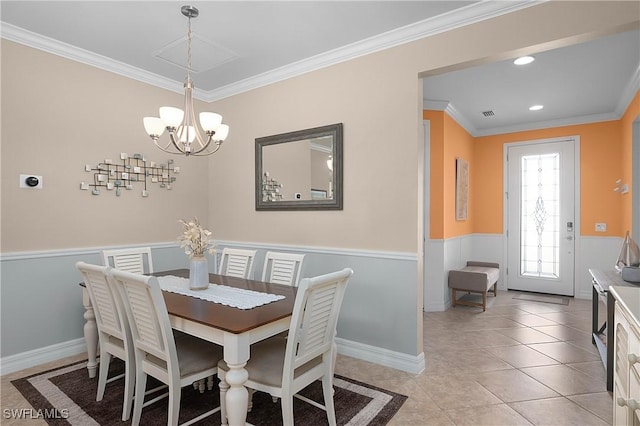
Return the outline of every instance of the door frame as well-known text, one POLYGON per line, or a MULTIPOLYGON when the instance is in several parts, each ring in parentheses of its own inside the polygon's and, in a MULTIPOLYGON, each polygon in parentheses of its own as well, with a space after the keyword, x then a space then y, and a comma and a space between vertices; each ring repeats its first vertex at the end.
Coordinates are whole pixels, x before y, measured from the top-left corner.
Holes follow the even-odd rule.
POLYGON ((574 297, 578 297, 580 286, 578 282, 581 276, 580 272, 581 258, 581 211, 580 196, 581 192, 580 181, 581 172, 580 163, 580 135, 574 135, 570 136, 544 139, 528 140, 510 142, 503 144, 503 192, 502 196, 503 204, 503 256, 502 263, 504 266, 504 290, 508 289, 509 272, 507 267, 509 258, 508 247, 508 240, 507 235, 509 228, 508 202, 507 197, 509 181, 507 163, 509 147, 527 145, 533 145, 567 141, 572 141, 574 145, 574 201, 575 205, 574 212, 574 272, 574 297))

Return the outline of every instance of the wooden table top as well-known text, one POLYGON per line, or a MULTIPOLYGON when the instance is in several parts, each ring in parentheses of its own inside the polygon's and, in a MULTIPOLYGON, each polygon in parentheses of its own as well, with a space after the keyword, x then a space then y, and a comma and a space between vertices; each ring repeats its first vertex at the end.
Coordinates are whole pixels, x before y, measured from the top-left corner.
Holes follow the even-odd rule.
MULTIPOLYGON (((214 274, 209 274, 209 283, 251 290, 266 293, 284 295, 283 299, 250 309, 244 310, 184 295, 163 291, 163 295, 168 312, 172 315, 194 321, 232 333, 239 334, 292 315, 297 287, 269 283, 214 274)), ((154 276, 172 275, 187 278, 190 272, 186 269, 155 272, 154 276)))

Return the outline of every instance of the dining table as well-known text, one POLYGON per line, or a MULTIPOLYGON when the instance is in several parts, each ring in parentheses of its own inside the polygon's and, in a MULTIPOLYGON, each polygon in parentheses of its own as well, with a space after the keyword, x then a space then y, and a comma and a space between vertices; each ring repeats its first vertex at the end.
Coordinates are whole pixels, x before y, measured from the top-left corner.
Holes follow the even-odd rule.
MULTIPOLYGON (((175 329, 217 344, 223 347, 223 357, 229 368, 225 378, 230 387, 226 395, 226 403, 228 424, 232 426, 245 425, 248 405, 248 391, 244 385, 248 377, 245 366, 250 357, 250 349, 252 344, 273 336, 289 329, 296 293, 295 287, 209 273, 209 283, 259 292, 284 296, 284 298, 249 309, 243 309, 212 302, 188 295, 180 294, 163 290, 163 296, 168 312, 171 325, 175 329)), ((87 346, 88 359, 87 366, 90 377, 95 377, 97 364, 96 360, 98 337, 95 315, 86 288, 83 287, 83 304, 85 308, 85 320, 84 333, 87 346)), ((189 277, 189 269, 177 269, 150 274, 156 276, 173 276, 185 278, 189 277)))

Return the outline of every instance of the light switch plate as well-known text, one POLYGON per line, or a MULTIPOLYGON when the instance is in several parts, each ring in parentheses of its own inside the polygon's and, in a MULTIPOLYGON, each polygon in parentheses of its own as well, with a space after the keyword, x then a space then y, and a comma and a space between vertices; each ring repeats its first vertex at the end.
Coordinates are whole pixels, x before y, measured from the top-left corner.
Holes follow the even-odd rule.
POLYGON ((605 223, 596 223, 595 226, 595 231, 598 232, 606 232, 607 228, 607 224, 605 223))

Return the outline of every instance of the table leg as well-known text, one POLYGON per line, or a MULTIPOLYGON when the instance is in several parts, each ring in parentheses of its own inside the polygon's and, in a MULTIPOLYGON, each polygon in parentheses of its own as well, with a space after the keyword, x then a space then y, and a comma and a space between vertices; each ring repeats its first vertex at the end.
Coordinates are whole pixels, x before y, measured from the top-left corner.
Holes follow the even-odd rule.
POLYGON ((245 425, 248 405, 248 392, 244 384, 248 378, 248 374, 244 367, 246 363, 240 364, 228 364, 229 370, 224 377, 229 386, 226 396, 226 409, 229 426, 245 425))
POLYGON ((250 347, 248 335, 239 334, 225 333, 224 342, 224 359, 227 364, 229 369, 225 375, 225 380, 229 386, 225 398, 226 412, 229 426, 245 426, 248 407, 248 391, 244 385, 248 378, 248 372, 244 367, 249 359, 250 347))
POLYGON ((87 367, 88 373, 90 378, 96 378, 97 360, 96 362, 97 354, 98 336, 97 325, 95 319, 95 314, 92 307, 88 293, 86 288, 83 288, 83 305, 85 309, 84 317, 85 321, 85 324, 83 328, 85 341, 87 348, 87 354, 88 358, 87 367))
POLYGON ((592 284, 592 343, 595 344, 595 335, 598 331, 598 313, 599 293, 596 289, 595 284, 592 284))

